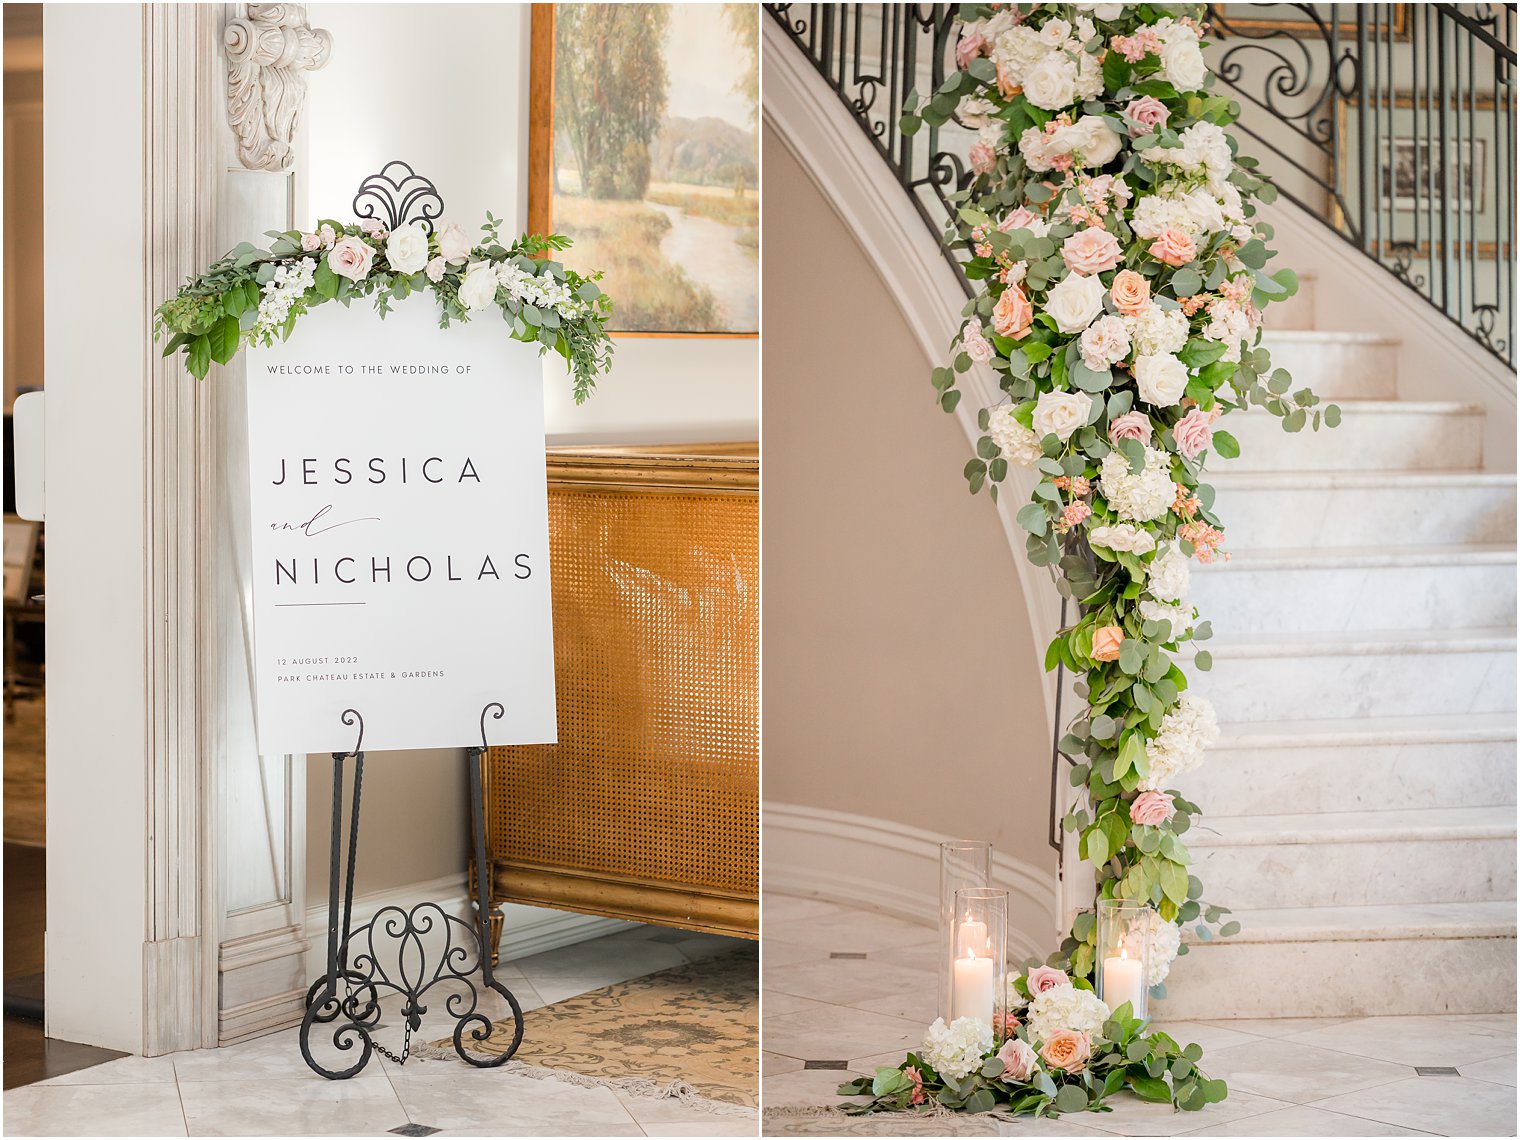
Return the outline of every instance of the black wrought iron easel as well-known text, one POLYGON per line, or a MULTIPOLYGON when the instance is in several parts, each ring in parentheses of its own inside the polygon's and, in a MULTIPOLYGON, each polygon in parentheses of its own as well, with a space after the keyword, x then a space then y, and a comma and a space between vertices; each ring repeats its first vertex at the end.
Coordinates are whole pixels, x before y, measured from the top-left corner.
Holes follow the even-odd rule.
MULTIPOLYGON (((357 930, 351 927, 364 761, 362 715, 350 708, 342 713, 342 723, 359 728, 354 751, 333 753, 333 802, 328 911, 326 971, 309 989, 300 1034, 300 1048, 309 1068, 329 1079, 347 1079, 362 1071, 375 1051, 401 1065, 410 1056, 412 1038, 428 1008, 421 1000, 436 986, 452 987, 444 1006, 456 1022, 452 1037, 455 1050, 466 1063, 484 1068, 502 1065, 516 1052, 523 1035, 523 1015, 516 998, 495 976, 489 951, 486 890, 483 876, 476 875, 473 894, 475 922, 466 922, 433 902, 418 903, 408 911, 398 906, 385 906, 357 930), (493 1034, 497 1024, 479 1008, 483 990, 493 991, 506 999, 515 1025, 510 1046, 497 1055, 475 1055, 466 1048, 466 1040, 481 1043, 493 1034), (405 1024, 402 1051, 395 1054, 374 1039, 385 993, 405 998, 400 1011, 405 1024), (315 1058, 310 1044, 318 1026, 333 1025, 332 1044, 343 1053, 360 1047, 358 1059, 347 1069, 328 1068, 315 1058), (344 762, 351 757, 355 763, 345 862, 343 851, 344 762), (397 968, 393 978, 382 960, 384 946, 391 946, 397 968), (442 951, 430 956, 425 939, 442 935, 442 951)), ((480 712, 480 746, 467 748, 474 853, 477 867, 485 867, 485 813, 479 762, 487 749, 486 718, 502 719, 505 709, 493 701, 480 712)))
MULTIPOLYGON (((484 874, 476 873, 473 886, 474 923, 464 921, 431 901, 407 909, 385 906, 366 924, 351 928, 364 763, 362 715, 351 708, 341 714, 342 724, 358 728, 354 751, 333 753, 333 806, 325 973, 309 989, 299 1037, 302 1054, 311 1069, 330 1080, 349 1079, 361 1071, 375 1052, 404 1065, 427 1008, 422 999, 437 985, 452 988, 443 1005, 455 1022, 452 1044, 463 1061, 481 1068, 501 1066, 516 1052, 523 1035, 523 1013, 513 994, 495 978, 489 946, 488 890, 484 874), (471 1054, 465 1042, 485 1042, 497 1026, 481 1009, 482 990, 498 993, 508 1004, 515 1025, 510 1045, 499 1054, 471 1054), (405 1026, 401 1053, 393 1053, 373 1038, 381 1016, 380 998, 389 993, 404 998, 401 1013, 405 1026), (353 1066, 331 1069, 316 1060, 311 1048, 314 1031, 332 1025, 332 1044, 342 1053, 361 1048, 353 1066), (344 763, 351 757, 354 763, 346 858, 343 849, 344 763), (443 939, 442 951, 430 957, 425 939, 443 939), (393 978, 382 958, 394 958, 396 974, 393 978)), ((436 185, 396 159, 362 181, 352 205, 358 217, 379 221, 388 231, 415 219, 431 232, 444 207, 436 185)), ((481 761, 487 748, 486 718, 502 719, 504 705, 491 701, 480 711, 480 746, 467 748, 475 866, 487 869, 481 761)))

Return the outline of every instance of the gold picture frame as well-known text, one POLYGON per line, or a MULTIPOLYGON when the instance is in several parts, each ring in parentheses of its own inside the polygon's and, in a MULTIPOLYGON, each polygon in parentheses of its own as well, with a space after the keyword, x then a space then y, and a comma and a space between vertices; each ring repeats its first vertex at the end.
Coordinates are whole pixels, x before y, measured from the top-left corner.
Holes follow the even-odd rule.
MULTIPOLYGON (((759 278, 758 247, 759 190, 758 169, 758 101, 754 113, 755 178, 753 191, 737 183, 730 191, 709 185, 685 187, 688 193, 674 204, 660 202, 661 216, 651 221, 654 226, 667 226, 695 220, 710 231, 715 223, 734 233, 733 247, 728 252, 727 298, 720 302, 710 287, 713 281, 693 280, 688 274, 689 264, 662 261, 654 277, 677 294, 677 304, 688 304, 703 324, 721 312, 737 323, 753 323, 753 328, 646 327, 651 318, 639 309, 644 293, 637 284, 620 289, 616 258, 604 256, 595 247, 585 250, 587 262, 610 266, 603 284, 615 303, 608 331, 617 338, 758 339, 758 316, 759 278), (735 256, 753 258, 753 299, 741 283, 736 286, 735 256), (634 314, 629 328, 619 320, 619 310, 634 314), (723 219, 716 223, 702 213, 712 209, 723 219), (728 214, 738 214, 742 218, 736 225, 728 214), (743 290, 741 302, 731 300, 743 290), (753 225, 744 219, 753 213, 753 225), (740 207, 732 209, 735 196, 740 207)), ((563 172, 555 169, 557 66, 557 4, 534 3, 531 12, 528 211, 529 231, 540 233, 560 232, 576 241, 576 249, 595 244, 595 237, 578 239, 574 224, 556 216, 556 184, 563 172)), ((657 7, 676 9, 684 5, 616 6, 630 12, 657 7)), ((651 203, 621 201, 616 204, 626 212, 651 203)), ((661 298, 662 311, 671 312, 671 301, 661 298)), ((659 185, 662 193, 674 189, 668 184, 659 185)), ((755 49, 758 54, 758 22, 755 49)), ((724 6, 705 6, 715 11, 724 6)))

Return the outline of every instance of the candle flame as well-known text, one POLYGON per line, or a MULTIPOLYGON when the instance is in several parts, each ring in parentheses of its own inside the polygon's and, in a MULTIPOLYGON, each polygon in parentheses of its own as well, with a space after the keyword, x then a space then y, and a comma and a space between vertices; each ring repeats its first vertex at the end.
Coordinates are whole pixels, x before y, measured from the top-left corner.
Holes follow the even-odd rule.
POLYGON ((1121 946, 1121 959, 1127 960, 1127 947, 1122 945, 1121 946))

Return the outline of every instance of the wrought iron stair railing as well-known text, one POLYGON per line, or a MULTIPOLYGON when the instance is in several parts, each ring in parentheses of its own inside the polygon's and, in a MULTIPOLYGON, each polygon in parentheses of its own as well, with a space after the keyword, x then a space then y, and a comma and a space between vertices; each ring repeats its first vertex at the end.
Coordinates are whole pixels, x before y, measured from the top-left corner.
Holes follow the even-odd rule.
MULTIPOLYGON (((1514 367, 1516 199, 1515 7, 1511 5, 1427 4, 1211 4, 1210 66, 1243 108, 1236 130, 1284 196, 1325 221, 1350 244, 1385 267, 1504 363, 1514 367)), ((841 99, 882 156, 931 229, 940 234, 952 213, 948 197, 970 178, 965 156, 974 134, 954 123, 905 136, 899 128, 899 111, 909 90, 935 91, 953 68, 955 4, 768 4, 766 8, 841 99)), ((960 253, 947 247, 945 257, 958 266, 960 253)))

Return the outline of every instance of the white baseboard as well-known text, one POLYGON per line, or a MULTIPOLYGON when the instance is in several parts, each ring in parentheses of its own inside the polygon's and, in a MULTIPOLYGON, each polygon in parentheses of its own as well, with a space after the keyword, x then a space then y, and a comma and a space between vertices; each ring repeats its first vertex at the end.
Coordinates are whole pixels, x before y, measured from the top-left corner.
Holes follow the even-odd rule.
MULTIPOLYGON (((955 838, 885 820, 801 805, 765 802, 763 889, 870 909, 930 926, 938 922, 939 844, 955 838)), ((1058 943, 1056 877, 1054 870, 1046 871, 1010 856, 993 853, 993 885, 1010 891, 1009 955, 1016 960, 1050 954, 1058 943)))
MULTIPOLYGON (((623 920, 558 911, 545 908, 507 903, 502 908, 505 920, 500 949, 501 962, 508 962, 592 939, 637 925, 623 920)), ((368 922, 385 906, 397 906, 406 911, 421 902, 436 902, 448 915, 470 922, 473 916, 466 875, 460 874, 357 896, 354 901, 352 926, 356 928, 368 922)), ((307 976, 314 980, 324 972, 328 911, 326 901, 305 911, 305 930, 310 946, 307 957, 307 976)), ((424 937, 424 946, 430 955, 437 951, 434 941, 442 938, 442 931, 434 931, 432 938, 424 937)))

